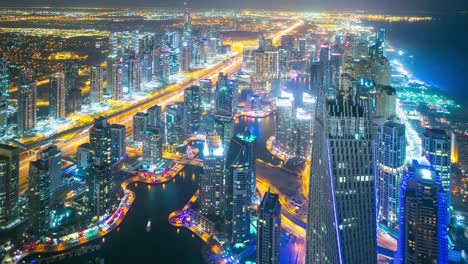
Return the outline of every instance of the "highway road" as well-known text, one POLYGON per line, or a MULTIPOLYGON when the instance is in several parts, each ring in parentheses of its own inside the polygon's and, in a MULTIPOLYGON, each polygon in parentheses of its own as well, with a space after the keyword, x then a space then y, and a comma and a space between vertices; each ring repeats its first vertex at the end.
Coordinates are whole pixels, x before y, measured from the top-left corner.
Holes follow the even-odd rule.
MULTIPOLYGON (((147 98, 140 101, 134 104, 116 111, 110 114, 103 113, 101 116, 106 116, 110 124, 116 123, 127 126, 127 132, 132 130, 133 117, 136 113, 144 111, 157 104, 164 106, 173 102, 183 96, 183 91, 193 85, 197 85, 199 79, 211 79, 215 82, 219 72, 224 72, 231 75, 240 70, 242 63, 242 55, 239 54, 232 57, 224 63, 219 63, 207 69, 201 71, 193 77, 185 80, 182 83, 170 85, 152 94, 147 98)), ((92 121, 76 127, 72 128, 43 139, 30 143, 25 146, 29 151, 22 152, 20 156, 20 192, 24 192, 27 188, 27 181, 28 177, 29 163, 35 159, 35 153, 48 146, 49 142, 53 142, 62 152, 62 156, 67 156, 75 153, 78 146, 89 141, 89 130, 92 126, 92 121)))

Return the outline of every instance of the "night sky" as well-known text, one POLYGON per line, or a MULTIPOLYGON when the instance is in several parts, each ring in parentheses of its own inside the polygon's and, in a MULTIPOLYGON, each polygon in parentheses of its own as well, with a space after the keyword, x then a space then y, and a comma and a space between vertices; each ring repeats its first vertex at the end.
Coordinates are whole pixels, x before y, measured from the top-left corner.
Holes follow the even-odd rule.
MULTIPOLYGON (((403 13, 410 13, 428 11, 438 12, 453 11, 468 11, 468 0, 230 0, 192 0, 192 6, 202 8, 264 8, 269 9, 278 8, 296 10, 357 10, 380 11, 389 11, 403 13)), ((184 0, 0 0, 0 6, 16 6, 20 7, 33 6, 48 6, 57 7, 61 6, 78 7, 155 7, 163 6, 166 7, 181 7, 184 0)))

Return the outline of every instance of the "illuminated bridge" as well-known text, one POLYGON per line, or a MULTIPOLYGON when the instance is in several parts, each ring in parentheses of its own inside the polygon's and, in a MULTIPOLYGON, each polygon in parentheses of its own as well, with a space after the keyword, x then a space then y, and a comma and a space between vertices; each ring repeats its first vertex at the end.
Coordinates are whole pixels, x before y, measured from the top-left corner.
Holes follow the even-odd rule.
POLYGON ((177 163, 183 164, 187 164, 197 166, 203 167, 204 164, 202 159, 198 158, 191 158, 185 157, 181 155, 167 152, 163 152, 163 158, 172 160, 177 163))

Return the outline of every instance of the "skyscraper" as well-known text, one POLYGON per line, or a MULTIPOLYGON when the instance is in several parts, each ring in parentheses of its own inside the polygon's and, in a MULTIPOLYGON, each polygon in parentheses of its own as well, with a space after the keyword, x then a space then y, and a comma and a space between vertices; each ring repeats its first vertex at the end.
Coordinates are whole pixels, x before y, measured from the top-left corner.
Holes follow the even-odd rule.
POLYGON ((394 87, 388 86, 382 86, 377 86, 377 90, 375 104, 375 116, 381 117, 386 120, 396 117, 396 91, 394 87))
POLYGON ((89 212, 95 216, 102 216, 110 206, 110 191, 113 187, 113 183, 111 179, 110 171, 111 159, 111 137, 110 126, 106 118, 100 117, 94 120, 94 125, 90 131, 90 144, 92 156, 91 162, 88 166, 86 178, 86 196, 89 212))
POLYGON ((141 90, 141 72, 140 61, 138 57, 139 56, 133 56, 135 57, 129 59, 128 74, 128 93, 133 93, 142 91, 141 90))
POLYGON ((81 108, 81 89, 79 85, 79 70, 78 65, 74 64, 67 63, 65 66, 65 79, 66 101, 67 101, 66 108, 66 112, 67 114, 75 112, 81 108))
POLYGON ((17 218, 19 209, 18 206, 19 182, 19 156, 20 152, 18 148, 8 145, 0 143, 0 226, 4 226, 9 224, 17 218))
POLYGON ((224 149, 226 152, 232 135, 233 123, 233 117, 235 109, 235 93, 237 90, 237 84, 234 80, 229 80, 227 75, 219 72, 218 80, 216 85, 215 102, 215 130, 221 137, 223 144, 224 149))
POLYGON ((39 159, 30 163, 29 170, 28 184, 29 188, 27 193, 29 204, 29 219, 31 224, 32 232, 37 235, 43 235, 49 230, 50 215, 49 217, 50 210, 49 206, 50 200, 50 175, 47 160, 39 159))
POLYGON ((190 70, 190 62, 191 64, 190 56, 191 50, 189 44, 190 46, 190 43, 184 42, 182 45, 181 50, 180 63, 181 71, 184 72, 189 72, 190 70))
POLYGON ((66 106, 65 102, 66 98, 65 99, 66 93, 65 86, 64 77, 63 73, 56 73, 49 80, 50 84, 49 93, 49 117, 54 119, 61 118, 65 118, 66 116, 65 106, 66 106))
POLYGON ((404 177, 401 188, 398 249, 395 258, 395 263, 401 264, 432 263, 448 263, 448 239, 447 234, 448 222, 447 212, 448 200, 447 193, 444 191, 441 180, 436 171, 426 159, 420 162, 413 160, 404 177))
POLYGON ((24 134, 30 132, 36 125, 37 106, 36 105, 37 98, 36 89, 36 82, 32 80, 30 74, 24 71, 20 74, 20 78, 18 94, 18 108, 17 112, 18 124, 18 130, 20 134, 24 134))
POLYGON ((102 102, 104 98, 103 83, 104 80, 103 69, 101 66, 92 66, 91 69, 90 90, 90 102, 93 103, 98 103, 102 102))
POLYGON ((176 103, 166 107, 165 112, 165 131, 164 133, 166 137, 166 144, 181 144, 183 140, 182 135, 182 124, 184 111, 183 108, 183 103, 176 103))
POLYGON ((337 93, 337 92, 332 85, 331 81, 330 52, 330 47, 325 45, 321 45, 323 46, 320 46, 319 65, 320 71, 321 76, 319 76, 320 79, 318 83, 321 85, 320 89, 322 89, 324 93, 324 97, 330 99, 335 98, 337 93))
POLYGON ((78 146, 77 151, 77 167, 79 178, 83 181, 85 180, 88 169, 88 168, 92 162, 92 158, 94 154, 92 153, 92 149, 90 143, 85 143, 78 146))
POLYGON ((115 100, 121 100, 123 97, 123 78, 122 63, 119 61, 114 62, 110 67, 110 71, 112 71, 107 75, 111 78, 109 79, 108 80, 108 88, 109 90, 109 86, 112 90, 112 99, 115 100))
POLYGON ((211 104, 212 92, 213 87, 212 86, 212 81, 209 79, 202 79, 199 81, 200 89, 200 96, 201 104, 204 106, 209 105, 211 104))
POLYGON ((225 161, 223 145, 220 136, 215 134, 209 134, 206 138, 203 153, 204 166, 203 167, 203 172, 200 178, 200 195, 201 213, 208 216, 223 216, 223 211, 225 203, 224 197, 225 161))
POLYGON ((258 82, 271 81, 271 80, 279 78, 279 60, 278 51, 266 51, 256 50, 254 59, 255 63, 255 81, 258 82))
POLYGON ((192 133, 196 132, 199 128, 199 124, 201 119, 201 113, 200 90, 200 86, 192 86, 184 91, 184 121, 183 127, 188 133, 192 133))
POLYGON ((62 156, 60 150, 55 146, 50 146, 37 154, 37 161, 41 162, 45 165, 44 169, 48 175, 48 179, 50 182, 49 191, 50 189, 50 196, 52 196, 62 185, 63 180, 62 179, 61 169, 62 161, 62 156))
POLYGON ((139 142, 145 141, 144 140, 144 139, 146 131, 149 121, 149 114, 140 112, 133 116, 133 140, 139 142))
POLYGON ((110 130, 110 126, 105 117, 99 117, 94 120, 94 126, 90 130, 90 144, 93 155, 92 161, 93 165, 98 159, 100 166, 108 165, 107 166, 111 164, 111 143, 110 130))
POLYGON ((161 106, 157 105, 155 105, 146 110, 149 116, 148 119, 148 126, 154 126, 158 127, 163 128, 162 110, 161 106))
POLYGON ((95 159, 93 163, 90 167, 88 173, 86 181, 87 191, 87 199, 89 212, 94 216, 101 216, 109 209, 110 205, 110 199, 111 179, 109 166, 100 159, 95 159))
POLYGON ((145 132, 145 141, 143 145, 142 156, 144 161, 150 164, 157 164, 162 157, 163 134, 161 134, 162 130, 155 126, 148 126, 145 132))
POLYGON ((125 157, 126 151, 126 127, 123 125, 117 124, 113 124, 110 126, 111 148, 111 160, 112 164, 114 164, 120 161, 125 157))
POLYGON ((183 37, 183 41, 187 42, 191 40, 191 17, 189 9, 190 1, 191 0, 185 0, 184 3, 185 10, 184 11, 184 18, 183 37))
POLYGON ((423 136, 422 143, 423 153, 434 168, 438 174, 442 182, 442 186, 446 192, 448 197, 448 202, 450 205, 451 183, 451 179, 450 175, 451 171, 451 138, 447 131, 440 129, 427 129, 423 136))
POLYGON ((293 107, 293 103, 291 99, 287 97, 278 97, 276 101, 276 108, 277 106, 276 115, 275 140, 276 146, 280 147, 284 151, 292 155, 295 150, 295 145, 293 139, 293 122, 294 118, 293 107))
MULTIPOLYGON (((268 190, 263 197, 263 198, 259 207, 257 229, 257 251, 256 264, 280 264, 280 251, 281 229, 281 205, 279 201, 279 195, 272 193, 268 190)), ((306 263, 312 263, 311 261, 306 263)))
POLYGON ((295 143, 296 147, 296 155, 304 159, 311 159, 312 126, 311 113, 299 107, 296 111, 295 121, 294 119, 296 135, 297 142, 295 143))
POLYGON ((226 161, 225 199, 225 217, 227 225, 232 227, 231 236, 233 243, 243 243, 249 239, 250 229, 250 207, 252 198, 255 191, 256 173, 255 166, 254 142, 256 137, 248 133, 235 135, 232 139, 230 143, 226 161))
POLYGON ((7 61, 0 57, 0 137, 4 135, 7 131, 8 123, 8 112, 9 100, 8 102, 9 96, 9 66, 7 61))
POLYGON ((384 123, 381 130, 379 143, 380 143, 379 153, 378 176, 378 194, 379 216, 380 224, 383 224, 394 230, 397 230, 398 224, 399 207, 400 185, 405 168, 406 152, 406 146, 405 125, 393 121, 389 121, 384 123))
POLYGON ((361 107, 350 101, 335 100, 325 101, 322 95, 318 97, 317 104, 312 151, 313 155, 311 166, 309 201, 315 201, 309 203, 307 233, 306 263, 376 263, 376 217, 375 184, 375 149, 372 128, 372 124, 369 114, 361 107))

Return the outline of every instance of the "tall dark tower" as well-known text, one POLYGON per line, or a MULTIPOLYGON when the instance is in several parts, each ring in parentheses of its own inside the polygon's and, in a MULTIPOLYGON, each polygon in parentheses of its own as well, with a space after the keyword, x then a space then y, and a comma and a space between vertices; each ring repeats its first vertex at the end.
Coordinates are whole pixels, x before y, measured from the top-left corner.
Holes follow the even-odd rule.
POLYGON ((191 35, 191 17, 189 9, 190 1, 191 0, 185 0, 184 3, 185 10, 184 13, 184 24, 183 41, 186 42, 190 41, 191 35))

